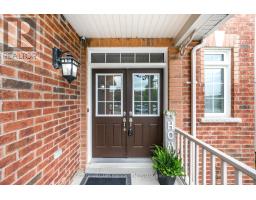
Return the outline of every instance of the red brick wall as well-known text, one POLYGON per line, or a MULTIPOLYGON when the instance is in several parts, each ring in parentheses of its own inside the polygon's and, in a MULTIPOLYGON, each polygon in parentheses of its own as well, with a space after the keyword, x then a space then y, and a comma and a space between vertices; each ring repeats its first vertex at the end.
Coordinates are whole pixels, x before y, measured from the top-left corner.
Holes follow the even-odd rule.
MULTIPOLYGON (((29 183, 40 184, 66 184, 70 182, 71 178, 78 169, 84 170, 86 166, 87 136, 87 116, 86 111, 87 99, 86 47, 80 45, 79 37, 68 23, 58 15, 37 15, 37 19, 39 23, 38 37, 38 63, 11 62, 0 65, 0 99, 1 103, 0 122, 0 184, 25 184, 29 183), (65 50, 71 50, 78 60, 81 52, 81 65, 77 80, 69 84, 61 77, 61 71, 53 69, 51 61, 51 49, 55 46, 65 50), (59 159, 53 160, 53 153, 58 148, 63 148, 63 154, 59 159)), ((197 73, 198 84, 197 89, 197 115, 198 137, 225 152, 252 166, 254 165, 254 152, 253 142, 254 130, 253 89, 254 21, 253 16, 237 16, 226 23, 223 27, 227 32, 225 46, 232 47, 235 57, 232 72, 234 76, 232 87, 233 94, 232 105, 232 116, 242 118, 243 122, 239 124, 203 124, 200 120, 203 116, 204 100, 203 86, 204 88, 202 57, 202 51, 198 52, 197 73)), ((184 56, 180 56, 178 51, 174 46, 173 39, 88 39, 86 46, 94 47, 168 47, 169 53, 169 109, 176 111, 178 127, 190 132, 191 110, 191 90, 190 86, 191 76, 191 48, 197 44, 193 42, 188 48, 184 56)), ((207 39, 210 47, 214 40, 213 35, 207 39)), ((0 18, 0 28, 4 21, 0 18)))
MULTIPOLYGON (((57 47, 63 50, 70 50, 76 59, 80 59, 80 44, 79 37, 67 21, 59 15, 36 15, 37 29, 36 41, 37 43, 37 57, 36 62, 25 61, 4 60, 0 67, 0 175, 0 184, 65 184, 69 183, 72 177, 79 167, 80 162, 80 117, 82 113, 80 107, 80 73, 78 73, 78 79, 69 84, 64 79, 61 74, 61 70, 57 70, 52 67, 52 48, 57 47), (62 149, 63 153, 59 158, 54 159, 53 154, 58 148, 62 149)), ((2 35, 4 18, 0 18, 0 32, 2 35)), ((7 33, 15 40, 15 35, 11 36, 12 30, 7 33)))
MULTIPOLYGON (((200 118, 204 117, 204 75, 203 54, 203 50, 198 54, 197 77, 197 137, 203 140, 209 144, 219 149, 254 168, 255 166, 254 141, 255 130, 254 123, 254 76, 254 57, 255 15, 236 15, 218 29, 225 32, 225 36, 223 44, 223 47, 227 47, 231 48, 232 55, 231 78, 231 107, 231 116, 241 118, 243 123, 202 123, 200 118)), ((206 47, 215 47, 215 37, 213 33, 206 40, 206 47)), ((220 177, 220 164, 217 165, 217 176, 220 177)), ((229 176, 234 179, 234 174, 231 172, 229 176)))
MULTIPOLYGON (((197 79, 198 83, 197 88, 197 122, 198 130, 197 134, 199 138, 219 149, 240 160, 253 167, 254 165, 254 148, 253 144, 254 138, 254 119, 253 100, 254 96, 253 91, 254 86, 253 82, 254 32, 254 16, 249 15, 241 16, 239 15, 230 20, 221 27, 226 30, 225 44, 224 47, 233 47, 234 60, 232 72, 232 76, 234 80, 232 84, 232 116, 242 118, 242 123, 237 124, 229 123, 212 124, 208 123, 201 123, 201 119, 204 114, 204 82, 202 58, 203 52, 199 50, 197 62, 197 79), (242 104, 246 104, 246 106, 239 106, 242 104), (249 80, 248 82, 244 80, 249 80)), ((184 56, 180 56, 178 51, 174 46, 173 40, 169 39, 89 39, 87 42, 87 47, 168 47, 169 61, 169 109, 176 111, 176 121, 178 127, 190 132, 191 120, 191 87, 190 83, 191 79, 191 49, 199 42, 194 42, 188 47, 184 56)), ((82 169, 85 166, 86 154, 81 154, 82 169)), ((208 46, 212 46, 210 42, 215 39, 211 36, 207 38, 208 46)), ((86 149, 86 139, 81 140, 81 142, 85 152, 86 149)), ((217 177, 219 181, 220 168, 218 163, 217 170, 217 177)), ((86 132, 85 130, 82 137, 86 137, 86 132)), ((86 127, 86 123, 82 126, 86 127)))

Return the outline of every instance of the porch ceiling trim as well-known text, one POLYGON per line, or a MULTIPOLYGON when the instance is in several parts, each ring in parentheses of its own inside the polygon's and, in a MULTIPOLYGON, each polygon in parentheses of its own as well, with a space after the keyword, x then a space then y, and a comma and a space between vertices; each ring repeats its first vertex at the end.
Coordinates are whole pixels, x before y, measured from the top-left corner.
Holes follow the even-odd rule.
POLYGON ((117 14, 106 15, 98 14, 77 14, 73 15, 69 14, 64 14, 64 16, 69 22, 80 36, 83 36, 87 38, 173 38, 175 42, 175 46, 180 47, 185 46, 192 40, 201 40, 217 29, 220 25, 230 18, 233 15, 227 14, 157 14, 159 15, 153 14, 142 15, 130 14, 123 15, 117 14))
POLYGON ((193 40, 201 40, 206 37, 214 31, 222 24, 230 18, 233 16, 229 14, 201 14, 203 15, 197 14, 195 14, 190 16, 190 17, 181 29, 176 38, 175 39, 175 46, 182 46, 182 43, 189 41, 188 37, 189 39, 193 34, 193 40))

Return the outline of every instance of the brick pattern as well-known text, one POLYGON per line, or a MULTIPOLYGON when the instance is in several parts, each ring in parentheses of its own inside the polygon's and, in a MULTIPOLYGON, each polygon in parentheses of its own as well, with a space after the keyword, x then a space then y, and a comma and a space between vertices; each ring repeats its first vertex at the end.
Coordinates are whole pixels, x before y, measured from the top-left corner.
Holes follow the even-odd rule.
MULTIPOLYGON (((254 138, 254 112, 253 107, 254 103, 253 82, 254 74, 253 69, 254 63, 253 59, 254 55, 254 15, 239 15, 226 22, 221 29, 226 30, 226 33, 223 47, 232 47, 234 59, 233 60, 232 79, 234 79, 232 83, 232 116, 242 118, 242 123, 235 124, 233 123, 221 123, 217 124, 205 123, 201 123, 201 119, 204 115, 204 93, 203 56, 203 51, 199 51, 197 57, 197 128, 197 136, 204 141, 217 148, 247 164, 254 168, 254 148, 253 144, 254 138), (243 28, 243 32, 238 30, 243 28), (249 82, 243 81, 249 79, 249 82)), ((132 47, 155 46, 168 47, 169 53, 169 105, 169 109, 176 111, 176 116, 177 126, 190 133, 191 125, 191 60, 191 50, 199 42, 192 42, 186 50, 185 55, 180 56, 178 51, 173 45, 173 41, 166 39, 90 39, 87 46, 94 47, 132 47)), ((217 159, 217 173, 216 178, 218 183, 220 183, 220 161, 217 159)), ((208 47, 214 47, 214 34, 207 38, 208 43, 208 47)), ((233 184, 234 176, 233 169, 229 168, 229 178, 233 184)), ((244 177, 247 184, 250 180, 246 177, 244 177)), ((210 181, 209 175, 207 180, 210 181)))
MULTIPOLYGON (((87 70, 86 66, 87 60, 87 47, 168 47, 169 61, 169 98, 169 109, 177 112, 177 126, 186 131, 190 132, 191 103, 190 85, 191 77, 191 50, 198 42, 193 42, 187 49, 185 55, 181 56, 175 47, 173 39, 88 39, 85 44, 80 44, 79 38, 70 25, 60 15, 36 15, 40 24, 38 34, 37 46, 40 58, 38 63, 26 63, 19 61, 12 61, 0 66, 0 101, 1 105, 0 120, 0 184, 68 184, 77 169, 86 170, 87 132, 87 70), (71 50, 77 59, 81 56, 81 64, 77 80, 69 84, 62 78, 60 70, 53 70, 51 62, 51 48, 55 46, 65 50, 71 50), (63 155, 54 161, 53 154, 59 148, 63 148, 63 155)), ((254 26, 254 19, 252 15, 235 16, 221 28, 226 31, 225 46, 232 47, 234 62, 232 68, 232 96, 232 116, 241 117, 243 122, 239 124, 204 124, 199 121, 203 117, 204 95, 203 89, 204 85, 202 57, 203 51, 198 52, 197 67, 197 113, 198 137, 210 144, 244 162, 254 167, 254 149, 253 145, 254 131, 253 88, 254 26)), ((214 35, 207 38, 208 46, 214 46, 214 35)), ((217 178, 220 171, 218 166, 217 178)))
MULTIPOLYGON (((241 118, 243 123, 201 123, 200 120, 204 115, 204 75, 203 54, 203 50, 198 52, 197 75, 198 86, 197 89, 197 136, 209 144, 219 149, 254 168, 255 168, 255 162, 254 139, 255 135, 254 102, 254 57, 255 15, 236 15, 218 29, 225 32, 223 47, 231 48, 232 56, 231 77, 231 105, 231 116, 241 118)), ((215 37, 213 33, 206 40, 206 47, 215 47, 215 37)), ((217 181, 220 182, 221 166, 219 161, 217 164, 217 181)), ((230 183, 233 183, 235 177, 234 172, 230 167, 229 174, 230 183)), ((245 176, 244 179, 245 179, 244 183, 250 183, 251 179, 245 176)))
MULTIPOLYGON (((80 78, 80 74, 78 71, 78 79, 69 84, 62 77, 61 70, 55 70, 52 66, 52 47, 58 47, 65 51, 70 50, 76 58, 80 60, 80 44, 79 37, 67 21, 59 15, 35 15, 37 22, 37 58, 36 62, 9 60, 0 66, 0 135, 0 184, 68 184, 76 171, 79 169, 80 159, 80 89, 81 85, 80 78), (53 155, 58 148, 62 148, 63 154, 58 158, 54 160, 53 155)), ((3 29, 3 23, 4 17, 0 21, 0 33, 3 29)))

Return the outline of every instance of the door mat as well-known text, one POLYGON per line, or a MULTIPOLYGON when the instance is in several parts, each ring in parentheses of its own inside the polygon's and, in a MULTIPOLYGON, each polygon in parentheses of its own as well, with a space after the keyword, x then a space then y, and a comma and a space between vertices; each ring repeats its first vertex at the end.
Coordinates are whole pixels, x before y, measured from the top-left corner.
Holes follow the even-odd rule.
POLYGON ((81 185, 131 185, 131 175, 129 174, 96 174, 88 173, 90 174, 85 174, 85 175, 80 184, 81 185))

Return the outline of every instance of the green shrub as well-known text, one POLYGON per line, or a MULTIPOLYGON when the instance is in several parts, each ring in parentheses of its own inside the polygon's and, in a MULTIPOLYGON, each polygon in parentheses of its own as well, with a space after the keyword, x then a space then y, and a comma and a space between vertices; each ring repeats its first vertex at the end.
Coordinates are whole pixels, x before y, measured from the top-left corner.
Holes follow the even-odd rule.
POLYGON ((179 159, 178 155, 172 150, 170 151, 166 148, 159 146, 155 145, 155 148, 153 152, 153 158, 152 156, 153 164, 153 168, 164 176, 183 176, 185 175, 181 159, 179 159))

